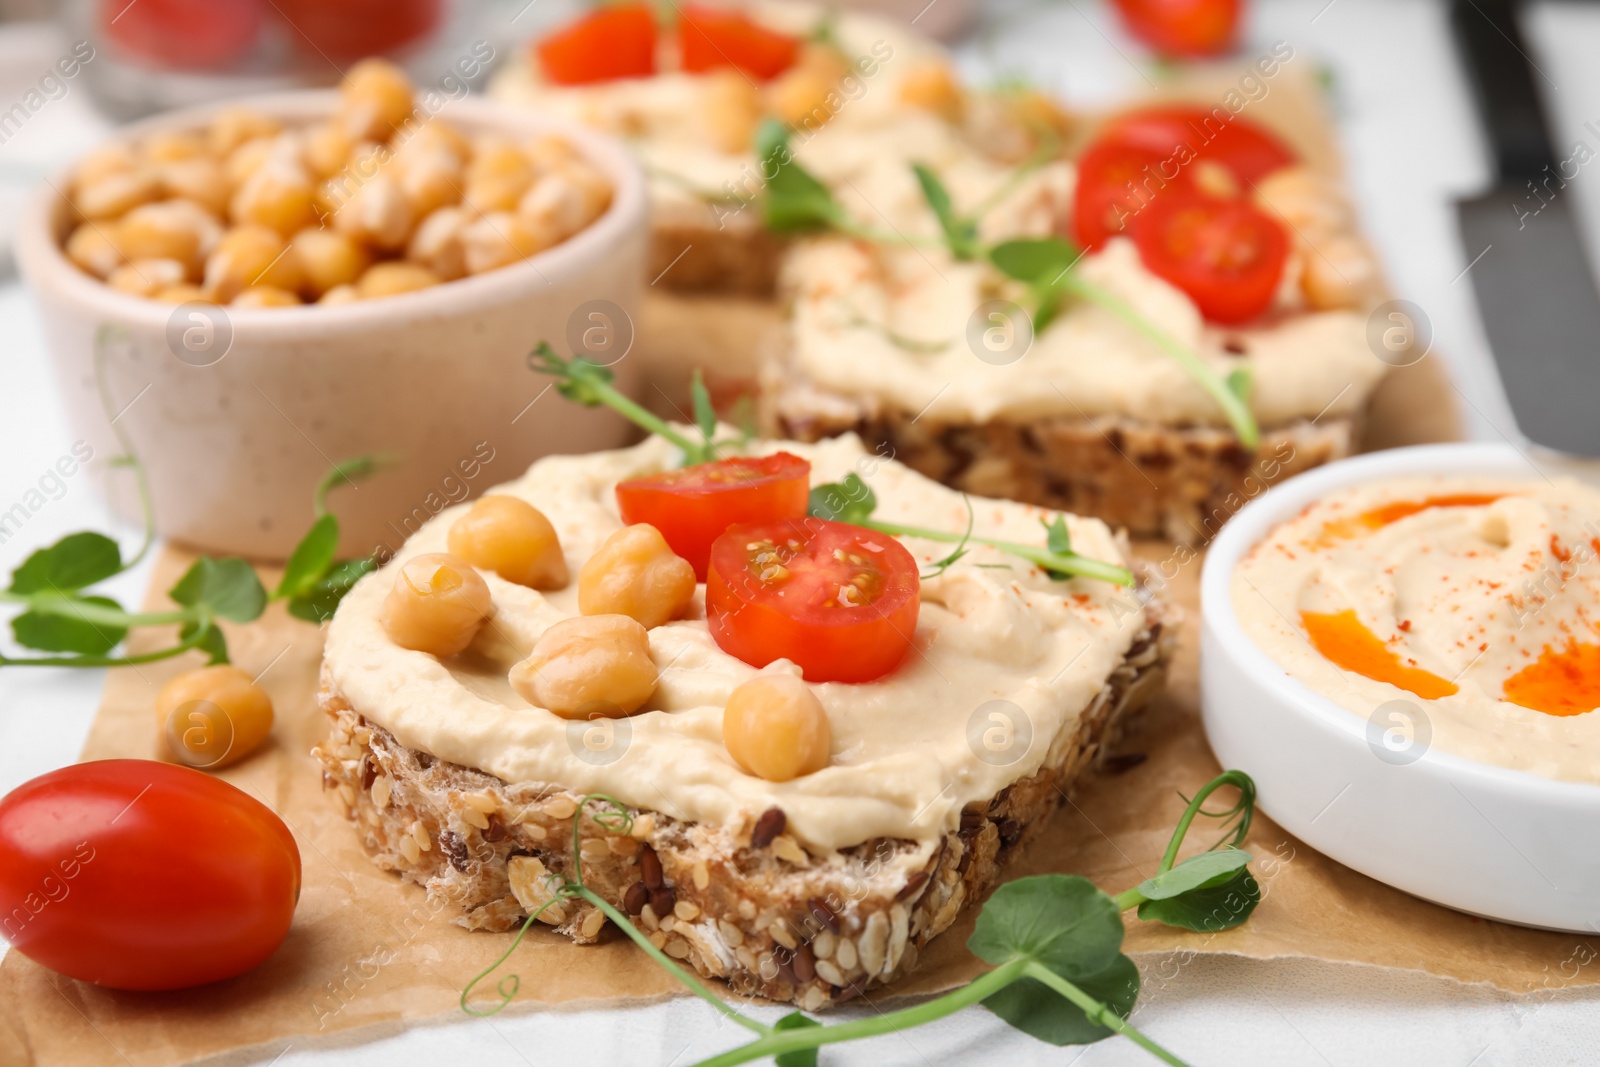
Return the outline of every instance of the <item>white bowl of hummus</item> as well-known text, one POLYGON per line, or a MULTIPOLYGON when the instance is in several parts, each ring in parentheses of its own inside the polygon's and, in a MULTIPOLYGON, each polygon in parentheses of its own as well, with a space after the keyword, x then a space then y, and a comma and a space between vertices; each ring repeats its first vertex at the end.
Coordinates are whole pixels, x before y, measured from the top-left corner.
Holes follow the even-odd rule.
POLYGON ((1256 778, 1262 810, 1313 847, 1364 874, 1431 901, 1490 918, 1557 930, 1600 929, 1600 673, 1600 488, 1543 471, 1510 446, 1473 444, 1401 449, 1355 458, 1295 478, 1250 503, 1223 531, 1209 551, 1202 578, 1201 709, 1217 759, 1256 778))

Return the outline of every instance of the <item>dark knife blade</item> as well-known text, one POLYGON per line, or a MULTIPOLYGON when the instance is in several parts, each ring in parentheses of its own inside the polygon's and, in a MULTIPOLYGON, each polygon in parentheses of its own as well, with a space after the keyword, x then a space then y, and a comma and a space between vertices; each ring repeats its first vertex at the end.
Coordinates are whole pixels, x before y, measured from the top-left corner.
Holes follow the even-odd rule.
POLYGON ((1479 310, 1507 399, 1522 436, 1545 447, 1600 458, 1600 298, 1578 227, 1572 196, 1563 175, 1571 176, 1572 167, 1555 161, 1535 81, 1540 76, 1528 56, 1510 0, 1454 0, 1451 15, 1498 171, 1498 179, 1487 193, 1458 203, 1459 223, 1479 310))

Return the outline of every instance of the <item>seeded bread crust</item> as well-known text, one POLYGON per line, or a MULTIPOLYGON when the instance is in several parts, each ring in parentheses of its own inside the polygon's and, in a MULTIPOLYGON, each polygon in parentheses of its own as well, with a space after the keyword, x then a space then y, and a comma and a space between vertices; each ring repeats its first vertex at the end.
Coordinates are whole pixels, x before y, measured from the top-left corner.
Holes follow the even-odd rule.
MULTIPOLYGON (((1157 600, 1146 606, 1146 628, 1073 730, 1055 740, 1041 770, 962 812, 959 830, 946 834, 923 863, 913 841, 875 838, 827 860, 811 856, 785 828, 781 809, 771 809, 732 829, 681 821, 657 811, 633 809, 631 832, 620 835, 584 818, 581 846, 585 884, 633 916, 655 945, 707 977, 724 979, 734 991, 819 1010, 901 977, 916 967, 921 949, 997 883, 1002 866, 1061 804, 1080 774, 1100 763, 1133 716, 1161 691, 1176 642, 1176 616, 1157 600)), ((580 797, 554 784, 514 783, 407 748, 345 701, 324 673, 319 702, 333 722, 329 740, 312 751, 324 770, 324 787, 336 793, 376 864, 424 887, 460 912, 455 921, 470 929, 509 931, 549 898, 550 876, 573 874, 572 819, 580 797)), ((540 917, 579 944, 601 937, 606 918, 596 907, 562 902, 540 917)))
POLYGON ((853 431, 868 448, 947 485, 979 496, 1004 498, 1095 517, 1138 536, 1156 536, 1187 545, 1204 544, 1247 502, 1273 483, 1354 452, 1361 421, 1352 415, 1329 415, 1263 428, 1257 449, 1246 449, 1230 431, 1214 427, 1165 425, 1123 416, 1087 418, 1058 416, 1022 422, 946 423, 866 397, 833 393, 803 379, 780 354, 763 364, 759 410, 764 433, 807 443, 853 431))
POLYGON ((678 292, 771 297, 775 289, 781 261, 789 240, 769 232, 763 224, 759 206, 753 203, 740 210, 713 210, 710 206, 687 204, 656 205, 653 209, 649 276, 658 287, 678 292))

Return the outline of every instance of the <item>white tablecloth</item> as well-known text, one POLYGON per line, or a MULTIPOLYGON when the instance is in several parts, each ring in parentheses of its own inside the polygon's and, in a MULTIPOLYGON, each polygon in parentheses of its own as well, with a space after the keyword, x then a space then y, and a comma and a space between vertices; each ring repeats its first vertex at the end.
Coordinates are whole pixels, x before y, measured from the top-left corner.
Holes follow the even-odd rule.
MULTIPOLYGON (((1256 48, 1281 38, 1328 71, 1356 199, 1398 294, 1424 307, 1451 366, 1472 436, 1490 440, 1516 436, 1488 360, 1464 269, 1478 250, 1461 249, 1450 202, 1487 181, 1481 145, 1440 4, 1423 0, 1269 0, 1257 3, 1247 38, 1256 48)), ((1150 980, 1134 1021, 1195 1065, 1243 1063, 1329 1065, 1392 1063, 1461 1067, 1509 1064, 1589 1064, 1600 1059, 1600 990, 1518 999, 1417 974, 1292 960, 1260 962, 1214 957, 1193 960, 1162 981, 1150 980)), ((285 1067, 446 1062, 498 1065, 565 1063, 690 1064, 743 1038, 694 1001, 682 1000, 639 1009, 531 1014, 421 1029, 362 1046, 332 1049, 305 1040, 265 1051, 285 1067)), ((962 64, 973 77, 1013 72, 1080 103, 1108 102, 1143 89, 1149 67, 1103 4, 1086 0, 1001 0, 989 6, 983 27, 962 50, 962 64)), ((8 275, 0 286, 0 512, 22 497, 72 444, 51 384, 35 316, 24 292, 8 275)), ((76 758, 104 680, 99 672, 0 670, 0 792, 76 758)), ((1128 1042, 1113 1040, 1085 1049, 1054 1049, 1012 1032, 979 1008, 938 1024, 823 1052, 827 1064, 1144 1064, 1152 1061, 1128 1042)), ((1548 78, 1559 151, 1581 138, 1600 148, 1582 123, 1600 116, 1600 8, 1549 5, 1532 18, 1536 60, 1548 78)), ((9 231, 22 181, 94 142, 105 126, 76 85, 0 146, 0 235, 9 231)), ((110 529, 86 475, 80 474, 0 546, 0 567, 9 572, 30 549, 78 528, 110 529)), ((46 28, 0 27, 0 112, 11 106, 63 49, 46 28)), ((1572 186, 1599 249, 1600 181, 1584 172, 1572 186)), ((142 568, 113 582, 115 595, 137 603, 148 573, 142 568)), ((107 1049, 105 1062, 149 1063, 139 1049, 107 1049)))

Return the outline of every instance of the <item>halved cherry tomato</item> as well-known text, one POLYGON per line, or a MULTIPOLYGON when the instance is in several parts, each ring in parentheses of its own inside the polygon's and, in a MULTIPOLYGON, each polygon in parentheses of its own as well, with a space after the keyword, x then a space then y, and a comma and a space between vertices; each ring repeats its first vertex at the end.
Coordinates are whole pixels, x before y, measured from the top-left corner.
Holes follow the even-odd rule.
POLYGON ((802 518, 808 510, 810 463, 789 453, 780 452, 764 457, 737 457, 683 468, 620 483, 615 490, 622 519, 626 524, 647 523, 657 528, 675 553, 693 564, 698 579, 704 582, 713 542, 732 525, 802 518))
POLYGON ((1085 248, 1096 249, 1112 236, 1131 231, 1135 218, 1154 197, 1174 187, 1189 188, 1191 173, 1169 161, 1167 156, 1143 146, 1129 144, 1113 139, 1101 139, 1092 144, 1078 160, 1078 172, 1074 193, 1073 223, 1075 239, 1085 248))
POLYGON ((791 67, 796 60, 801 42, 798 38, 761 26, 739 11, 699 4, 684 4, 681 9, 680 29, 683 69, 692 72, 702 72, 719 68, 736 67, 759 79, 771 79, 791 67))
POLYGON ((142 0, 131 4, 123 0, 107 0, 99 8, 104 29, 116 44, 130 53, 174 69, 216 70, 235 62, 254 47, 263 22, 263 0, 142 0))
POLYGON ((918 567, 910 552, 892 537, 857 526, 813 518, 732 527, 713 544, 706 593, 708 629, 721 649, 753 666, 764 666, 782 657, 797 664, 808 681, 868 682, 892 672, 911 648, 920 606, 918 567))
POLYGON ((1097 141, 1115 141, 1157 153, 1163 158, 1193 154, 1198 158, 1221 163, 1245 185, 1296 162, 1296 154, 1268 129, 1240 115, 1233 115, 1221 106, 1211 109, 1194 105, 1175 104, 1142 108, 1113 118, 1098 135, 1097 141))
POLYGON ((301 858, 289 830, 266 806, 226 782, 189 768, 154 761, 122 759, 77 764, 34 778, 0 799, 0 933, 23 955, 68 977, 113 988, 140 990, 178 989, 231 977, 257 966, 277 949, 290 927, 301 884, 301 858))
POLYGON ((1162 55, 1178 57, 1198 57, 1218 54, 1228 50, 1234 41, 1243 0, 1115 0, 1132 34, 1162 55))
POLYGON ((655 73, 656 24, 652 8, 646 3, 623 3, 600 7, 535 44, 536 58, 546 77, 555 84, 574 85, 624 78, 645 77, 655 73))
POLYGON ((1141 215, 1133 237, 1146 267, 1184 291, 1207 319, 1225 324, 1241 323, 1257 316, 1269 306, 1278 287, 1289 250, 1289 239, 1282 224, 1241 199, 1223 200, 1196 195, 1156 198, 1141 215))

